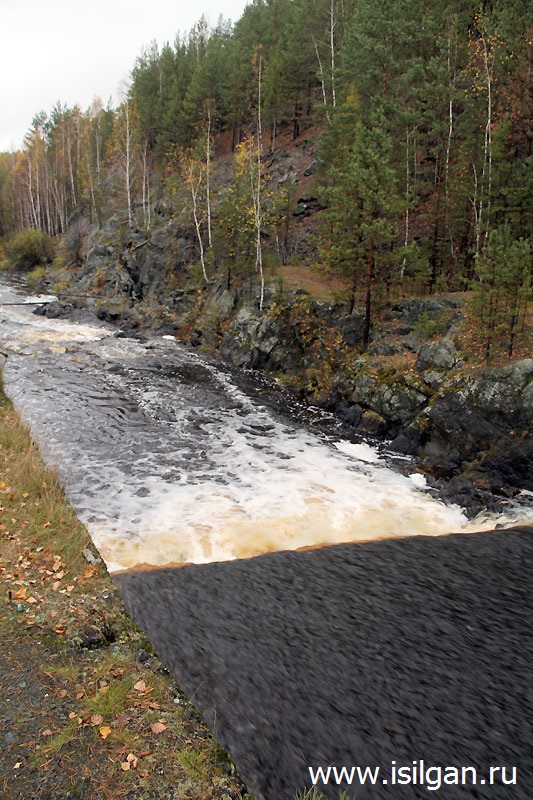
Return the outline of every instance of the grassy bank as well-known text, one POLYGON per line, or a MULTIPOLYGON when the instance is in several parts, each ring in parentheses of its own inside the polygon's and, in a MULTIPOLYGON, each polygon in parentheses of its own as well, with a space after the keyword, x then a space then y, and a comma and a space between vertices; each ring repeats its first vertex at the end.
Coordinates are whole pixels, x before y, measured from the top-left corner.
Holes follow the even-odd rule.
POLYGON ((54 474, 46 469, 34 444, 0 388, 0 689, 5 711, 0 723, 0 796, 6 800, 21 798, 147 799, 236 800, 247 797, 229 761, 163 667, 140 632, 127 617, 115 587, 93 547, 87 533, 70 508, 54 474))

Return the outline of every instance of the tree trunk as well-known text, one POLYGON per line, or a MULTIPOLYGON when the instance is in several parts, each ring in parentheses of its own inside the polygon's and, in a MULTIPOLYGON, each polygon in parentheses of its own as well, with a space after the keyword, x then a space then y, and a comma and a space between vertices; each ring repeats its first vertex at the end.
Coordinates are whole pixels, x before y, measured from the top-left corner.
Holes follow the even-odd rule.
POLYGON ((363 351, 367 350, 369 342, 371 325, 371 310, 372 292, 374 268, 374 242, 370 241, 367 265, 366 284, 365 307, 365 315, 363 333, 363 342, 362 340, 363 351))

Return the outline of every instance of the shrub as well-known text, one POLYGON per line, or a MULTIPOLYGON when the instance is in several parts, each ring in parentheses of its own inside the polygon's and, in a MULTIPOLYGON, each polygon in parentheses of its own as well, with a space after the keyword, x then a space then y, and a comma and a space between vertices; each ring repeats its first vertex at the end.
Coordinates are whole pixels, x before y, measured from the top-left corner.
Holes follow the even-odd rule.
POLYGON ((55 256, 56 242, 54 238, 39 230, 27 229, 15 234, 6 245, 6 250, 9 264, 12 269, 19 270, 28 271, 40 265, 43 265, 51 262, 55 256))
POLYGON ((34 268, 31 272, 27 273, 26 280, 29 285, 35 285, 41 282, 46 276, 46 271, 43 266, 39 266, 34 268))

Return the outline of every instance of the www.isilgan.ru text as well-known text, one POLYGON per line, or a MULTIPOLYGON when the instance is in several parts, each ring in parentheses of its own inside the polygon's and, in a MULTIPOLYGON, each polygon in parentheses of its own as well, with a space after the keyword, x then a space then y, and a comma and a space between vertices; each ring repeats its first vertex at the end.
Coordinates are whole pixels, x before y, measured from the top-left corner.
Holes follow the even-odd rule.
POLYGON ((422 760, 413 761, 409 764, 401 764, 393 760, 388 768, 355 765, 347 767, 328 766, 308 767, 312 786, 328 785, 349 786, 377 785, 394 786, 416 785, 429 791, 437 791, 443 787, 453 785, 463 786, 482 785, 518 785, 518 771, 516 766, 490 766, 482 771, 473 766, 438 766, 428 765, 422 760))

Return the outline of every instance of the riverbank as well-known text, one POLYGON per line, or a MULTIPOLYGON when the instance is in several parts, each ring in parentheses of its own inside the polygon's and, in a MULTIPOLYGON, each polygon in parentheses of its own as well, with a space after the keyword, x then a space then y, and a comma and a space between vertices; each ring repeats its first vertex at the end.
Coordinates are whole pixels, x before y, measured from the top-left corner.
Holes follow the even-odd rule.
POLYGON ((70 508, 53 473, 44 467, 37 449, 9 403, 0 390, 0 629, 2 640, 0 655, 0 689, 4 710, 0 724, 0 795, 6 800, 54 797, 80 797, 97 800, 124 798, 212 800, 243 800, 247 795, 230 762, 152 650, 146 638, 129 619, 114 585, 85 531, 70 508))
MULTIPOLYGON (((460 505, 471 519, 482 513, 506 513, 510 506, 527 506, 533 487, 533 402, 533 360, 524 348, 515 361, 501 360, 489 367, 481 361, 464 297, 450 296, 407 298, 395 305, 376 325, 368 352, 360 353, 361 316, 357 312, 346 314, 342 304, 296 293, 279 298, 273 289, 268 291, 263 312, 240 291, 230 291, 217 282, 193 296, 180 292, 172 299, 155 295, 145 301, 126 299, 110 278, 92 295, 66 294, 60 299, 35 310, 46 317, 94 321, 117 326, 125 335, 141 338, 169 334, 205 354, 217 356, 242 371, 265 375, 282 390, 286 399, 325 411, 342 426, 346 438, 384 442, 389 451, 409 457, 445 502, 460 505)), ((79 279, 74 277, 71 292, 79 290, 79 279)))

